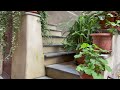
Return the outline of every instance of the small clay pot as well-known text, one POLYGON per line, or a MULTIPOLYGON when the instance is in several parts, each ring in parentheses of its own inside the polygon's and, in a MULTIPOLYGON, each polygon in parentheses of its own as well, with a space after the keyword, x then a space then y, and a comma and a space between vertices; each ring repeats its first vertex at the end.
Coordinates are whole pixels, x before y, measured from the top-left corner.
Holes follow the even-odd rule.
POLYGON ((92 79, 94 78, 90 75, 84 73, 79 77, 82 79, 92 79))

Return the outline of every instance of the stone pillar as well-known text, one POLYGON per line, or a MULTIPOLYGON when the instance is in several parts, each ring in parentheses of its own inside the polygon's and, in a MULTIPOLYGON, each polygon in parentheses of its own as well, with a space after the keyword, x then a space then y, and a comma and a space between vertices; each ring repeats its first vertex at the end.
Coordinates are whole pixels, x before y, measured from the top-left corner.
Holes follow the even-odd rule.
POLYGON ((107 76, 112 76, 113 78, 112 72, 116 69, 114 69, 119 63, 120 65, 120 35, 115 35, 113 36, 112 45, 112 53, 110 58, 108 59, 109 65, 112 69, 113 71, 110 73, 106 71, 104 76, 106 80, 107 76), (110 60, 109 61, 109 59, 110 59, 110 60))
POLYGON ((2 69, 3 65, 3 55, 1 49, 0 50, 0 76, 2 73, 2 71, 3 67, 2 69))
POLYGON ((42 39, 41 32, 41 23, 39 22, 40 20, 39 15, 34 13, 28 12, 26 12, 24 16, 23 14, 22 22, 21 31, 19 33, 18 42, 18 46, 15 51, 13 55, 12 62, 12 70, 11 75, 12 73, 11 78, 14 79, 31 79, 43 76, 45 76, 44 58, 43 51, 42 39))

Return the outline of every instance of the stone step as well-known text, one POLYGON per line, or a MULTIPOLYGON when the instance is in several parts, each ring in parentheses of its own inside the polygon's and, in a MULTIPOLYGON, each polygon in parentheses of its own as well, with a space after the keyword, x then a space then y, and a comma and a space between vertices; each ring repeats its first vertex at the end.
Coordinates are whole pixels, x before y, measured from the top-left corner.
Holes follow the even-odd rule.
POLYGON ((52 36, 62 36, 62 34, 61 30, 50 30, 49 35, 52 36))
POLYGON ((43 52, 45 53, 54 52, 65 51, 65 49, 64 49, 62 44, 54 44, 52 45, 43 45, 43 52))
POLYGON ((69 31, 62 31, 61 34, 62 32, 62 36, 67 36, 69 33, 69 31))
POLYGON ((45 66, 54 64, 66 62, 73 61, 74 59, 74 53, 72 52, 67 53, 69 52, 57 52, 55 53, 48 53, 44 54, 45 58, 45 66))
POLYGON ((48 38, 44 37, 42 38, 43 40, 43 44, 62 44, 63 41, 65 37, 63 36, 51 36, 48 38))
POLYGON ((57 25, 55 24, 48 24, 47 27, 48 28, 46 29, 57 30, 57 25))
POLYGON ((74 56, 72 55, 66 55, 64 56, 54 57, 50 58, 46 58, 44 64, 45 62, 45 66, 50 65, 61 63, 72 61, 74 60, 74 56))
POLYGON ((52 78, 45 76, 41 77, 35 79, 52 79, 52 78))
POLYGON ((44 54, 45 58, 49 58, 61 56, 69 55, 73 54, 72 55, 76 53, 72 52, 56 52, 54 53, 46 53, 44 54))
POLYGON ((47 76, 48 76, 55 79, 80 79, 79 73, 76 71, 76 64, 75 66, 73 62, 64 62, 66 63, 55 64, 46 66, 46 72, 47 76))

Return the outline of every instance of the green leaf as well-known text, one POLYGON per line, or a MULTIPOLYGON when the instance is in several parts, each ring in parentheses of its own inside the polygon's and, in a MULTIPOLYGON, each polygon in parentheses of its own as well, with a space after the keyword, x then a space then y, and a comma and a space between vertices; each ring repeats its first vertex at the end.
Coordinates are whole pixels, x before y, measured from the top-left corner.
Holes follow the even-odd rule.
POLYGON ((105 69, 109 72, 112 72, 112 70, 109 66, 105 65, 105 69))
POLYGON ((95 60, 94 59, 90 59, 90 62, 93 64, 95 64, 95 60))
POLYGON ((99 74, 97 75, 97 79, 104 79, 103 75, 99 74))
POLYGON ((114 22, 111 22, 112 27, 113 26, 114 26, 118 25, 114 22))
POLYGON ((101 16, 103 15, 97 17, 101 20, 105 20, 105 16, 101 16))
POLYGON ((83 65, 78 65, 76 69, 78 71, 83 71, 84 67, 83 65))
POLYGON ((99 48, 96 44, 92 44, 94 48, 99 48))
POLYGON ((108 64, 108 61, 104 59, 100 58, 98 59, 104 64, 108 64))
POLYGON ((74 56, 74 58, 78 58, 82 57, 82 53, 83 54, 81 51, 80 53, 74 56))
POLYGON ((107 15, 111 17, 114 17, 113 14, 109 13, 107 15))
POLYGON ((92 75, 94 79, 97 79, 97 73, 93 71, 92 70, 92 75))
POLYGON ((103 79, 104 78, 103 75, 100 74, 95 72, 94 70, 92 73, 93 78, 96 79, 103 79))
POLYGON ((86 67, 85 68, 84 70, 86 74, 91 75, 92 70, 86 67))
POLYGON ((120 24, 120 20, 116 20, 118 24, 120 24))
POLYGON ((81 46, 81 48, 86 48, 90 45, 87 43, 83 43, 81 46))

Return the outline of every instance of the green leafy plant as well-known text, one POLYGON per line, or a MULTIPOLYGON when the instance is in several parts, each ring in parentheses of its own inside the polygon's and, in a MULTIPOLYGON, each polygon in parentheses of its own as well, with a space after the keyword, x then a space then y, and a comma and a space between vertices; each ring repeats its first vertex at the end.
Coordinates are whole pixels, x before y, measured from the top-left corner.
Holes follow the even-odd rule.
POLYGON ((114 22, 107 21, 106 25, 108 26, 112 26, 111 27, 107 29, 107 31, 113 34, 118 34, 117 26, 118 27, 120 27, 120 20, 117 20, 114 22))
POLYGON ((79 17, 75 22, 71 28, 70 26, 69 33, 63 43, 66 50, 70 51, 74 51, 78 49, 83 42, 89 43, 89 44, 93 43, 90 41, 92 41, 90 36, 89 35, 95 31, 100 28, 98 20, 98 18, 94 17, 92 14, 88 15, 86 14, 82 14, 84 15, 80 15, 79 17))
POLYGON ((76 69, 78 72, 82 72, 87 74, 93 76, 94 79, 103 79, 103 75, 101 73, 106 70, 110 72, 111 72, 111 69, 108 65, 108 64, 107 60, 104 59, 100 56, 101 52, 108 52, 105 50, 100 49, 97 45, 93 44, 91 45, 87 43, 83 43, 79 49, 82 50, 78 53, 80 54, 75 55, 74 58, 79 58, 83 56, 84 55, 85 56, 85 60, 84 64, 82 64, 78 65, 76 69))
POLYGON ((115 21, 116 20, 112 21, 108 20, 111 18, 117 17, 118 15, 117 11, 97 11, 99 12, 95 12, 93 15, 97 17, 98 17, 99 21, 103 21, 105 24, 106 30, 101 30, 103 29, 96 30, 95 34, 96 32, 99 33, 103 33, 106 32, 104 33, 108 32, 106 33, 116 34, 117 33, 117 29, 114 27, 119 26, 119 20, 115 21))

